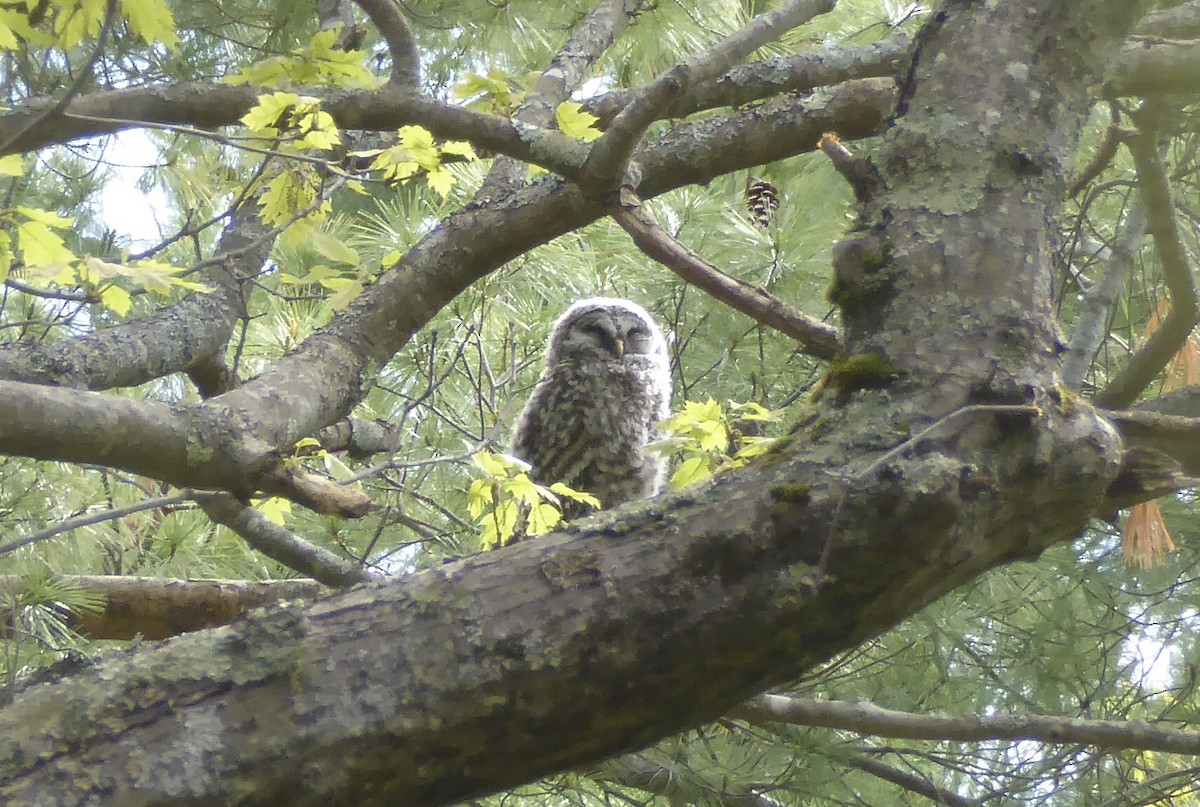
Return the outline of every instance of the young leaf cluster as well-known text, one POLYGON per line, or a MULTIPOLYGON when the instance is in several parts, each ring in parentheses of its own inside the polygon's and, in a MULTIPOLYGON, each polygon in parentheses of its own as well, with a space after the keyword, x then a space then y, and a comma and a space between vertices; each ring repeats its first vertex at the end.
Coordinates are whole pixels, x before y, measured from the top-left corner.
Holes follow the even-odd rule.
POLYGON ((531 465, 510 455, 491 452, 480 452, 473 457, 474 465, 486 476, 472 481, 468 496, 468 511, 480 528, 480 547, 485 550, 500 547, 520 536, 535 536, 550 532, 563 520, 561 502, 565 498, 598 508, 602 505, 597 498, 585 492, 577 491, 562 483, 545 486, 534 481, 529 475, 531 465))
POLYGON ((668 483, 671 490, 679 490, 707 479, 719 471, 743 467, 749 460, 767 452, 776 439, 744 432, 758 424, 779 422, 781 415, 754 402, 721 404, 711 398, 704 401, 686 401, 680 411, 660 422, 658 427, 668 435, 653 443, 651 448, 664 454, 679 456, 680 460, 668 483))

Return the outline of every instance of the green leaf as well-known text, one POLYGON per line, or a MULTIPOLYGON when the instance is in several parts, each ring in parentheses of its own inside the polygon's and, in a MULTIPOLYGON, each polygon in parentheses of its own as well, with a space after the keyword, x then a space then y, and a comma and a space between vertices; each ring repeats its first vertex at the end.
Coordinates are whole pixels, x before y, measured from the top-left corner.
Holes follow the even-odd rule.
POLYGON ((730 401, 728 407, 731 411, 736 412, 738 419, 756 422, 779 422, 782 416, 780 412, 769 410, 756 402, 751 401, 742 403, 730 401))
POLYGON ((478 519, 484 512, 490 508, 494 501, 493 485, 489 480, 477 479, 472 481, 468 491, 468 512, 474 518, 478 519))
POLYGON ((469 160, 474 160, 478 159, 472 145, 466 141, 446 141, 441 145, 440 149, 443 156, 449 154, 463 157, 469 160))
POLYGON ((487 476, 495 478, 507 478, 507 471, 509 466, 504 461, 499 454, 491 452, 484 451, 478 453, 472 458, 472 462, 484 472, 487 476))
POLYGON ((503 483, 503 489, 515 499, 527 505, 534 506, 544 499, 540 489, 526 473, 520 473, 503 483))
POLYGON ((66 246, 62 239, 43 222, 31 220, 17 225, 17 237, 20 250, 26 264, 33 267, 53 267, 60 268, 65 264, 72 264, 78 259, 66 246))
POLYGON ((712 476, 708 458, 704 457, 692 457, 679 465, 670 478, 669 485, 672 490, 680 490, 689 486, 705 480, 712 476))
POLYGON ((132 298, 130 294, 118 286, 114 285, 109 285, 101 290, 100 295, 101 304, 106 308, 121 316, 127 315, 132 307, 132 298))
POLYGON ((352 477, 354 473, 336 454, 326 452, 322 458, 326 469, 332 478, 338 481, 343 481, 352 477))
POLYGON ((163 0, 121 0, 121 7, 133 33, 149 44, 159 41, 172 50, 179 44, 179 38, 175 30, 176 24, 171 12, 163 0))
POLYGON ((359 280, 348 278, 331 278, 321 281, 321 285, 336 292, 326 300, 335 312, 343 309, 362 293, 364 286, 359 280))
POLYGON ((281 526, 285 524, 286 518, 291 513, 291 502, 281 497, 271 497, 258 502, 255 505, 256 509, 265 517, 270 521, 281 526))
POLYGON ((551 503, 541 503, 531 508, 527 518, 527 532, 531 535, 538 535, 545 534, 553 530, 562 520, 562 512, 551 503))
MULTIPOLYGON (((25 172, 24 159, 22 155, 18 154, 13 154, 0 158, 0 175, 9 176, 22 176, 25 172)), ((0 35, 0 49, 3 49, 2 40, 2 35, 0 35)))
POLYGON ((73 226, 76 222, 73 218, 61 216, 55 213, 37 208, 33 208, 22 206, 17 206, 13 210, 31 221, 35 221, 48 227, 59 229, 65 229, 73 226))
POLYGON ((598 509, 602 506, 598 498, 589 493, 576 490, 559 481, 550 486, 550 490, 559 496, 590 505, 591 506, 598 509))
POLYGON ((107 13, 108 0, 75 0, 71 2, 62 4, 55 18, 54 27, 59 39, 59 43, 65 48, 71 48, 98 36, 107 13))
POLYGON ((427 183, 431 188, 439 193, 443 198, 447 197, 451 188, 454 184, 456 180, 452 173, 444 167, 438 167, 429 171, 426 179, 427 183))
POLYGON ((6 232, 0 230, 0 283, 3 283, 9 277, 14 257, 12 247, 12 237, 6 232))
POLYGON ((238 120, 254 131, 270 131, 274 133, 277 125, 286 113, 296 104, 300 102, 300 96, 294 93, 282 92, 276 92, 259 95, 257 104, 238 120))
POLYGON ((357 266, 360 262, 360 257, 356 251, 340 239, 325 231, 317 230, 309 236, 309 243, 315 251, 330 261, 346 264, 350 266, 357 266))
POLYGON ((588 142, 596 140, 604 134, 595 126, 599 119, 595 116, 583 111, 582 104, 568 101, 558 105, 555 112, 556 121, 560 131, 570 137, 588 142))
POLYGON ((768 453, 771 449, 779 440, 779 438, 771 437, 748 437, 743 438, 744 444, 733 457, 738 460, 748 460, 768 453))

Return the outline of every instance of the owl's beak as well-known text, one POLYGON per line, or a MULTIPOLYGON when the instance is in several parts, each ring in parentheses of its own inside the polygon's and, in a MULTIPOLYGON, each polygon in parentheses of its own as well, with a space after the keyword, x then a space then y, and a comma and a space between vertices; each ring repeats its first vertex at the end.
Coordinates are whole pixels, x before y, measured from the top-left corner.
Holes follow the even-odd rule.
POLYGON ((623 359, 625 351, 625 341, 619 337, 614 340, 614 351, 618 360, 623 359))

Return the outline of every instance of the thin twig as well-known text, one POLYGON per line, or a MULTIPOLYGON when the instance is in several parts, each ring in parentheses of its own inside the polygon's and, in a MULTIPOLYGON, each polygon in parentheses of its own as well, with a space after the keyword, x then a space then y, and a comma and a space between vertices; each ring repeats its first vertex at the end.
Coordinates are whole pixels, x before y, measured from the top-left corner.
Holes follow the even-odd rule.
POLYGON ((187 489, 179 493, 151 498, 120 507, 92 512, 62 521, 54 525, 9 542, 0 546, 0 555, 43 541, 79 528, 113 520, 144 511, 176 506, 190 502, 199 502, 213 495, 187 489))

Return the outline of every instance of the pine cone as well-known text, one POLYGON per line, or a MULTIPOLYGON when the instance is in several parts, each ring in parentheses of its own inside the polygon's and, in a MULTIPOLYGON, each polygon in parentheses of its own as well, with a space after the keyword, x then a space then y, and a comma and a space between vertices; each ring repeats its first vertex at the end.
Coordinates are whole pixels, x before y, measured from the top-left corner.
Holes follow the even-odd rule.
POLYGON ((752 218, 763 228, 769 227, 773 212, 779 208, 780 204, 777 187, 764 180, 752 178, 747 187, 746 194, 747 206, 752 218))

